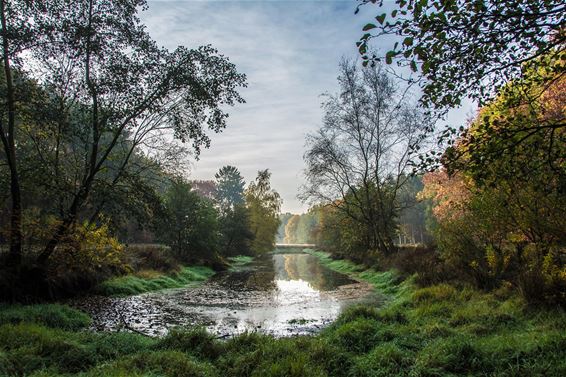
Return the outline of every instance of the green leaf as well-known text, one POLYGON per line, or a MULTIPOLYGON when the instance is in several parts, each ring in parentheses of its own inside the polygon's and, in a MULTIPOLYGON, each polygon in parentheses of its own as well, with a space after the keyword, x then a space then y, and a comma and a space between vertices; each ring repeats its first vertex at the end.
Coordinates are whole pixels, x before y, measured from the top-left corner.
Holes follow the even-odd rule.
POLYGON ((388 51, 385 57, 387 65, 388 64, 392 64, 392 60, 395 55, 396 55, 395 51, 388 51))
POLYGON ((403 41, 403 45, 407 46, 411 46, 413 43, 413 38, 411 37, 406 37, 403 41))
POLYGON ((362 30, 365 31, 366 31, 373 29, 378 27, 375 24, 369 23, 365 25, 362 30))
POLYGON ((413 72, 417 72, 418 69, 417 66, 416 62, 414 60, 412 61, 411 61, 410 65, 411 69, 413 72))
POLYGON ((376 17, 376 20, 381 24, 383 24, 385 20, 386 16, 386 13, 384 13, 376 17))

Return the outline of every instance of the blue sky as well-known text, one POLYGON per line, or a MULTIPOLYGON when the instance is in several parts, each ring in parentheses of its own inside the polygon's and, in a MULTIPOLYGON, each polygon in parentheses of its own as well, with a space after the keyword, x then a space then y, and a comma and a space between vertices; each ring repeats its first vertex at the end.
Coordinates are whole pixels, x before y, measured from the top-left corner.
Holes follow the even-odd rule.
POLYGON ((209 43, 235 63, 239 71, 247 74, 249 87, 241 92, 247 103, 230 109, 229 126, 220 134, 213 135, 211 148, 203 151, 199 161, 195 162, 189 176, 193 179, 211 179, 219 168, 228 164, 238 167, 248 182, 254 178, 258 170, 268 168, 272 171, 272 185, 283 197, 283 211, 298 213, 308 209, 295 197, 302 182, 304 136, 321 125, 320 93, 335 92, 338 61, 344 56, 357 57, 355 43, 362 34, 361 28, 380 11, 374 6, 366 6, 355 16, 356 0, 330 1, 295 1, 281 0, 264 1, 237 0, 228 1, 202 1, 149 1, 149 9, 140 15, 151 35, 159 44, 172 49, 181 44, 189 48, 209 43))

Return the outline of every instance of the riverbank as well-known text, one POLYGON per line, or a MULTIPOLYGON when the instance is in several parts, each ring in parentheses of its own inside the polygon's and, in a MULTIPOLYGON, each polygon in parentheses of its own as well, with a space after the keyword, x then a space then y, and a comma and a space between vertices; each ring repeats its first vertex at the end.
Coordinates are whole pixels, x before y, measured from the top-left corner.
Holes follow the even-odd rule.
POLYGON ((130 333, 92 333, 79 330, 88 324, 83 313, 61 306, 0 308, 0 375, 54 376, 80 373, 84 376, 138 376, 145 375, 188 376, 383 376, 406 375, 416 376, 495 375, 561 376, 566 374, 566 314, 558 309, 529 308, 521 299, 504 290, 488 294, 464 287, 441 285, 419 288, 409 280, 400 280, 394 272, 377 272, 346 261, 334 261, 324 254, 318 254, 324 264, 333 269, 372 283, 388 296, 387 305, 381 309, 369 307, 353 307, 342 313, 336 322, 315 336, 303 336, 279 339, 254 333, 241 335, 227 340, 218 339, 201 329, 171 331, 165 338, 152 338, 130 333), (69 323, 74 317, 82 320, 69 323))
POLYGON ((326 252, 309 249, 305 249, 302 251, 317 257, 323 265, 332 270, 346 275, 355 279, 369 283, 378 291, 384 295, 387 301, 395 299, 399 300, 406 296, 406 293, 412 289, 412 279, 402 279, 394 270, 386 271, 380 271, 343 259, 332 259, 330 254, 326 252))
MULTIPOLYGON (((206 281, 216 273, 212 268, 205 266, 182 266, 179 270, 166 273, 154 270, 143 270, 128 275, 112 278, 103 282, 96 287, 94 292, 104 296, 115 297, 135 295, 163 289, 178 288, 185 287, 196 286, 206 281)), ((254 258, 249 256, 237 256, 228 258, 228 268, 232 270, 243 268, 252 262, 254 258)))
POLYGON ((191 266, 189 267, 181 267, 179 271, 175 271, 170 273, 164 273, 152 270, 145 270, 128 275, 113 278, 103 282, 94 289, 95 293, 106 296, 123 296, 134 295, 162 289, 173 288, 178 288, 202 283, 216 273, 210 267, 200 266, 191 266))

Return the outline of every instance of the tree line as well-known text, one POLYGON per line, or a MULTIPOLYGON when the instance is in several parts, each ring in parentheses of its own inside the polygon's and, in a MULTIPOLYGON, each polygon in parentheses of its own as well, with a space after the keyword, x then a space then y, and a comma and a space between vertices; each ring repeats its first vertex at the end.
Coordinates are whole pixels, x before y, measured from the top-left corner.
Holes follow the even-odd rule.
MULTIPOLYGON (((451 281, 457 284, 471 284, 487 290, 505 287, 518 291, 530 302, 560 304, 566 303, 566 203, 565 62, 564 5, 560 1, 396 1, 391 10, 377 15, 374 22, 368 23, 358 44, 363 64, 346 58, 339 66, 338 93, 324 95, 322 127, 307 136, 307 150, 304 156, 306 181, 300 197, 312 206, 309 213, 301 216, 288 216, 284 234, 287 240, 308 240, 336 254, 383 268, 395 268, 408 273, 418 273, 421 283, 451 281), (465 97, 478 101, 479 108, 470 121, 457 127, 437 128, 449 110, 459 106, 465 97), (400 247, 399 235, 416 232, 411 222, 425 227, 424 247, 400 247), (377 39, 387 45, 392 34, 397 40, 385 53, 371 50, 371 41, 377 39)), ((383 1, 363 1, 360 7, 372 3, 384 10, 383 1)))
POLYGON ((188 156, 198 157, 200 150, 210 146, 210 133, 220 132, 227 126, 228 107, 244 102, 238 91, 246 85, 246 79, 227 58, 210 46, 191 48, 179 47, 172 51, 158 46, 139 19, 138 11, 147 8, 145 0, 96 1, 2 1, 0 5, 1 36, 0 115, 1 256, 1 297, 15 299, 18 295, 47 296, 67 280, 86 280, 76 285, 85 285, 99 275, 124 273, 120 241, 133 241, 146 230, 144 239, 169 244, 175 253, 195 259, 242 253, 263 252, 272 245, 280 200, 269 184, 270 173, 265 169, 246 189, 237 169, 230 167, 221 168, 216 178, 214 194, 206 198, 199 196, 184 176, 188 156))

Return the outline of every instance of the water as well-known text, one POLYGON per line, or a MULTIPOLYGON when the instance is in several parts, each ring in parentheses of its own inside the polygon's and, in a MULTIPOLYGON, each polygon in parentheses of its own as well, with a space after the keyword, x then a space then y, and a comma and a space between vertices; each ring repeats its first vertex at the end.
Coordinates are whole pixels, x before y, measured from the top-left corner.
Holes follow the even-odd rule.
POLYGON ((377 303, 379 299, 369 284, 356 281, 323 266, 316 257, 309 254, 295 253, 267 255, 240 270, 219 273, 200 286, 166 290, 122 298, 109 298, 94 296, 78 301, 74 305, 90 313, 93 318, 92 329, 100 331, 135 331, 150 335, 164 335, 172 326, 204 326, 211 332, 224 337, 248 331, 257 331, 278 336, 298 335, 315 333, 333 321, 347 305, 364 302, 377 303))

